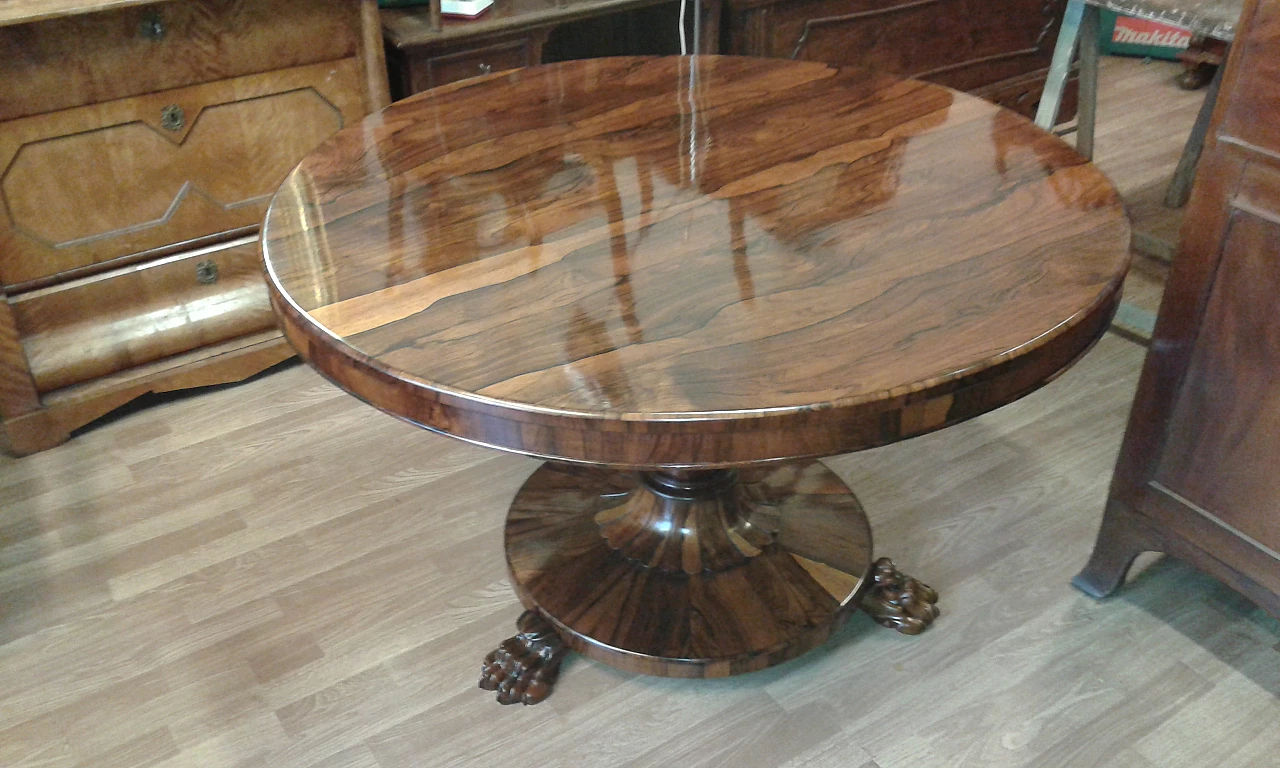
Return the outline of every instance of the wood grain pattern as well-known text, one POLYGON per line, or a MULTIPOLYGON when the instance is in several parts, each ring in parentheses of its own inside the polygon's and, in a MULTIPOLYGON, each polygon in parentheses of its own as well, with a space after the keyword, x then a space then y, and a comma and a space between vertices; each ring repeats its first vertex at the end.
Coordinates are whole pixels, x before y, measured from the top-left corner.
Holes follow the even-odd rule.
POLYGON ((1274 42, 1280 34, 1280 1, 1250 0, 1245 6, 1183 228, 1182 245, 1171 272, 1122 452, 1116 466, 1106 517, 1091 559, 1074 583, 1094 597, 1109 594, 1121 584, 1136 554, 1151 548, 1181 557, 1223 580, 1280 617, 1280 533, 1275 514, 1280 488, 1272 477, 1279 450, 1280 402, 1271 376, 1280 348, 1275 320, 1275 255, 1280 245, 1280 136, 1271 131, 1280 112, 1275 90, 1257 80, 1280 65, 1274 42))
POLYGON ((878 547, 894 551, 945 595, 944 616, 915 639, 900 636, 855 613, 825 646, 788 665, 744 677, 691 681, 634 676, 577 656, 565 663, 556 694, 539 706, 515 713, 475 689, 478 662, 520 615, 500 554, 505 506, 537 463, 429 434, 383 416, 300 365, 249 383, 137 411, 39 456, 0 459, 0 497, 4 497, 0 677, 9 707, 0 728, 0 764, 20 765, 32 755, 77 768, 100 768, 110 752, 122 767, 161 767, 410 768, 494 762, 515 751, 542 767, 926 768, 1097 764, 1111 768, 1259 768, 1280 748, 1273 724, 1280 715, 1280 624, 1223 586, 1172 559, 1149 564, 1117 599, 1094 604, 1064 583, 1089 550, 1145 349, 1109 335, 1060 380, 1016 404, 932 436, 827 461, 856 490, 872 518, 878 547), (325 655, 261 683, 249 662, 315 642, 325 655))
POLYGON ((1240 145, 1276 160, 1280 158, 1280 126, 1276 125, 1275 115, 1280 114, 1280 63, 1274 53, 1280 42, 1280 13, 1272 2, 1248 3, 1241 19, 1248 19, 1251 26, 1248 35, 1237 34, 1236 44, 1232 46, 1231 57, 1238 62, 1233 87, 1250 97, 1235 108, 1221 111, 1219 141, 1240 145))
POLYGON ((0 25, 6 26, 29 23, 48 19, 138 6, 155 4, 165 0, 9 0, 0 9, 0 25))
POLYGON ((405 96, 464 79, 515 69, 540 63, 542 48, 547 35, 545 29, 508 38, 485 39, 465 48, 422 51, 415 51, 400 56, 398 79, 403 90, 400 95, 405 96))
POLYGON ((341 62, 268 73, 0 123, 0 162, 5 213, 0 219, 0 281, 19 288, 44 277, 129 256, 168 244, 257 223, 276 184, 305 153, 345 124, 364 115, 362 89, 354 59, 341 62), (162 115, 170 105, 183 109, 184 123, 176 131, 162 126, 162 115))
MULTIPOLYGON (((974 95, 979 96, 1007 109, 1030 116, 1037 108, 1048 77, 1048 68, 1029 71, 1024 74, 1003 79, 991 84, 978 86, 968 91, 974 95)), ((1077 108, 1077 80, 1071 77, 1068 81, 1067 90, 1064 94, 1060 114, 1071 116, 1077 108)))
MULTIPOLYGON (((794 58, 863 67, 926 80, 973 93, 1001 96, 997 102, 1023 114, 1033 114, 1041 92, 1065 4, 1062 0, 1022 0, 995 4, 946 0, 727 0, 727 51, 732 54, 794 58)), ((1069 117, 1076 101, 1074 78, 1064 100, 1064 115, 1069 117)))
POLYGON ((389 105, 391 100, 384 43, 377 0, 360 0, 360 14, 359 29, 360 33, 358 58, 361 64, 364 79, 365 109, 366 114, 371 114, 379 111, 389 105))
MULTIPOLYGON (((267 0, 183 0, 66 17, 0 29, 0 121, 57 111, 204 83, 356 57, 360 32, 359 0, 309 0, 284 4, 267 0)), ((21 5, 25 0, 10 0, 1 6, 21 5)))
POLYGON ((271 325, 256 255, 235 238, 255 237, 270 194, 299 157, 343 125, 387 104, 388 96, 377 12, 373 0, 312 0, 282 4, 263 0, 199 0, 157 3, 16 0, 0 4, 0 278, 6 300, 0 344, 0 408, 11 449, 24 455, 66 441, 70 431, 147 392, 243 379, 288 356, 277 336, 260 333, 271 325), (194 275, 200 261, 221 271, 217 289, 204 288, 194 275))
MULTIPOLYGON (((101 768, 110 752, 121 768, 260 768, 402 768, 500 763, 516 753, 529 765, 721 768, 940 768, 1062 764, 1065 755, 1111 768, 1260 768, 1280 750, 1280 624, 1221 584, 1172 559, 1142 559, 1129 587, 1110 601, 1095 604, 1066 586, 1093 541, 1145 350, 1109 333, 1077 367, 1023 400, 937 434, 826 461, 859 494, 875 526, 876 543, 945 594, 944 616, 919 638, 900 637, 855 614, 827 645, 786 666, 744 677, 697 681, 633 676, 581 658, 566 662, 557 693, 540 706, 513 713, 474 689, 478 662, 520 615, 500 554, 506 506, 537 463, 429 434, 378 413, 302 366, 129 413, 46 453, 20 459, 0 455, 0 581, 4 588, 0 680, 10 718, 0 724, 0 764, 45 763, 101 768), (267 650, 314 643, 325 656, 260 683, 247 664, 267 650)), ((1110 174, 1122 191, 1169 174, 1196 109, 1168 120, 1173 65, 1115 58, 1102 70, 1102 92, 1121 86, 1134 97, 1101 102, 1098 148, 1116 161, 1110 174), (1149 103, 1155 93, 1163 111, 1122 107, 1149 103)))
POLYGON ((1108 56, 1099 61, 1098 126, 1095 131, 1094 164, 1116 182, 1133 226, 1133 247, 1136 258, 1125 288, 1125 302, 1155 314, 1158 310, 1162 288, 1179 242, 1179 234, 1186 208, 1169 209, 1164 204, 1173 170, 1181 158, 1197 115, 1204 102, 1205 91, 1185 91, 1175 85, 1179 64, 1108 56), (1136 103, 1150 104, 1144 110, 1130 107, 1136 103))
POLYGON ((972 70, 979 64, 987 68, 1006 68, 998 74, 1006 77, 1021 74, 1020 64, 1010 61, 1030 56, 1044 61, 1052 43, 1061 3, 1045 2, 1007 3, 1000 7, 980 6, 972 9, 954 0, 911 0, 873 3, 859 8, 846 2, 827 1, 807 6, 800 14, 783 5, 774 9, 775 24, 774 39, 784 46, 790 43, 790 58, 836 62, 851 56, 867 56, 860 64, 910 76, 926 76, 946 72, 971 79, 965 84, 971 87, 990 78, 972 70), (956 34, 966 27, 985 28, 990 34, 972 35, 956 34), (992 14, 986 18, 972 18, 972 12, 992 14))
POLYGON ((1280 500, 1280 476, 1270 470, 1280 459, 1280 404, 1280 384, 1275 378, 1280 359, 1280 274, 1271 256, 1280 253, 1280 209, 1273 222, 1245 212, 1235 214, 1205 311, 1201 333, 1171 419, 1180 427, 1170 433, 1155 479, 1201 508, 1214 511, 1216 517, 1275 552, 1280 552, 1280 515, 1267 514, 1270 503, 1280 500))
POLYGON ((144 395, 242 381, 291 357, 294 353, 278 331, 273 329, 172 356, 53 392, 41 398, 39 409, 6 420, 3 426, 9 451, 19 456, 40 452, 64 443, 73 431, 144 395))
POLYGON ((34 410, 39 407, 39 394, 28 368, 18 328, 7 296, 0 289, 0 417, 7 420, 34 410))
MULTIPOLYGON (((511 504, 505 547, 514 590, 572 649, 625 670, 677 677, 719 677, 764 669, 808 651, 826 639, 856 602, 871 567, 870 531, 860 505, 837 476, 813 461, 731 471, 721 467, 860 449, 935 430, 1016 399, 1059 375, 1100 337, 1115 307, 1127 265, 1127 222, 1111 184, 1065 145, 1012 113, 937 86, 806 63, 707 57, 574 62, 482 78, 428 92, 334 138, 293 171, 272 203, 262 237, 273 305, 302 356, 353 394, 404 419, 474 442, 558 459, 656 470, 637 474, 551 463, 535 472, 511 504)), ((499 690, 499 701, 535 703, 548 694, 563 655, 536 622, 486 657, 480 686, 499 690)), ((935 619, 937 594, 883 560, 869 610, 881 622, 915 634, 935 619)))
POLYGON ((376 122, 339 135, 292 174, 274 201, 263 234, 273 300, 291 340, 313 364, 356 394, 405 419, 483 444, 550 457, 629 466, 725 466, 772 458, 830 455, 932 431, 1021 397, 1071 364, 1105 328, 1127 265, 1127 222, 1110 183, 1064 144, 1007 111, 939 87, 806 63, 710 57, 694 59, 626 59, 574 62, 471 81, 396 105, 376 122))
POLYGON ((524 484, 511 506, 506 527, 506 552, 513 585, 525 606, 546 616, 575 651, 628 671, 672 677, 719 677, 762 669, 797 656, 823 642, 855 607, 871 564, 871 533, 862 507, 838 476, 816 461, 763 469, 639 477, 610 470, 545 464, 524 484))
POLYGON ((256 238, 235 241, 16 296, 11 305, 32 377, 40 391, 47 392, 200 347, 259 332, 275 325, 261 272, 261 261, 256 238), (211 268, 215 271, 202 282, 200 271, 211 268))

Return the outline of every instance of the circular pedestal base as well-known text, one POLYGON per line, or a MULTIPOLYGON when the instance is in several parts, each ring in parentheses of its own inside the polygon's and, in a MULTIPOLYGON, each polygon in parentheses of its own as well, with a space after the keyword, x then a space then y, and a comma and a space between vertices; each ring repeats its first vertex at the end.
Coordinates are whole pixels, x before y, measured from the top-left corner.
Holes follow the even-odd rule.
POLYGON ((513 584, 525 606, 540 612, 574 651, 624 670, 673 677, 718 677, 762 669, 794 657, 822 643, 858 601, 871 566, 871 536, 867 519, 855 496, 835 474, 816 461, 737 471, 639 474, 545 463, 525 483, 511 506, 506 527, 506 551, 513 584))

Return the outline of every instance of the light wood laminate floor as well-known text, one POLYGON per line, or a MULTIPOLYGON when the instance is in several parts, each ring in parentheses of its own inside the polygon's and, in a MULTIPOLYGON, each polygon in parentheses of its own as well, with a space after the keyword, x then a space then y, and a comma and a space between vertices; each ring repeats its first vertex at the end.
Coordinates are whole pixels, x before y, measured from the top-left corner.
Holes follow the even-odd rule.
POLYGON ((860 494, 874 526, 878 549, 941 591, 943 615, 925 635, 905 638, 856 615, 831 643, 801 659, 761 673, 714 682, 633 676, 575 657, 551 699, 533 708, 501 707, 476 687, 481 657, 511 631, 519 609, 503 573, 501 527, 507 503, 536 463, 428 434, 372 410, 297 365, 240 385, 169 400, 110 420, 59 448, 25 459, 0 458, 0 767, 397 768, 412 766, 682 766, 881 768, 983 767, 1248 768, 1280 765, 1280 624, 1216 582, 1174 561, 1152 558, 1117 598, 1095 603, 1067 585, 1090 550, 1144 349, 1110 334, 1076 369, 1020 403, 938 434, 829 462, 860 494))
POLYGON ((1125 302, 1153 314, 1158 310, 1170 258, 1176 249, 1184 209, 1168 209, 1162 204, 1171 178, 1204 97, 1205 90, 1186 92, 1174 85, 1174 78, 1182 69, 1178 63, 1105 56, 1101 59, 1094 163, 1112 179, 1125 202, 1132 221, 1135 242, 1139 247, 1125 290, 1125 302), (1143 254, 1161 252, 1165 260, 1143 254))

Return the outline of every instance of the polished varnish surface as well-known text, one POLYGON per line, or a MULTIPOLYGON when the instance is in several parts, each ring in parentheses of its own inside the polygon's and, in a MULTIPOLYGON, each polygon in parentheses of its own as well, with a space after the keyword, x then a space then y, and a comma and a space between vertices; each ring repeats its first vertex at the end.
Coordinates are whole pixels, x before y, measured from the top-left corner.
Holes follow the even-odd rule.
POLYGON ((522 487, 510 509, 505 532, 507 559, 513 585, 526 607, 540 609, 574 651, 630 671, 673 677, 719 677, 762 669, 799 655, 823 642, 856 605, 871 565, 871 531, 860 503, 838 476, 818 461, 800 461, 711 475, 702 492, 672 496, 659 477, 547 462, 522 487))
POLYGON ((1008 402, 1057 374, 1103 331, 1127 265, 1128 224, 1112 185, 1068 146, 1015 114, 942 87, 809 63, 735 57, 582 60, 467 81, 410 99, 335 137, 289 176, 268 214, 263 244, 274 300, 291 339, 316 366, 362 397, 404 418, 490 445, 563 458, 632 465, 713 465, 851 450, 938 428, 1008 402))
POLYGON ((1138 554, 1157 550, 1183 559, 1225 582, 1280 618, 1280 442, 1280 268, 1280 36, 1280 0, 1246 0, 1183 226, 1179 251, 1169 278, 1112 483, 1105 514, 1092 557, 1073 583, 1098 598, 1117 590, 1138 554))
POLYGON ((242 380, 293 354, 275 325, 261 271, 257 231, 275 190, 298 161, 335 131, 387 106, 386 66, 376 0, 5 0, 0 3, 0 441, 5 451, 23 455, 53 448, 82 426, 145 394, 242 380))

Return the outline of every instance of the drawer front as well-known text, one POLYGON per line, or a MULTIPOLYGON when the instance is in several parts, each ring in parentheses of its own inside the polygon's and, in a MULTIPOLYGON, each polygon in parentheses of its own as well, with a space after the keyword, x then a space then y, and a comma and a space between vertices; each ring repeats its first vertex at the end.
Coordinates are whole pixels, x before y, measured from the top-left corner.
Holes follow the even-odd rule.
POLYGON ((336 62, 250 76, 23 119, 0 124, 0 282, 21 291, 26 283, 204 237, 260 223, 269 199, 289 170, 312 148, 350 121, 364 115, 359 68, 354 58, 336 62))
POLYGON ((257 238, 243 238, 238 241, 129 267, 9 299, 33 379, 40 392, 44 393, 197 348, 272 327, 274 321, 265 286, 257 238))
POLYGON ((356 56, 359 31, 359 0, 181 0, 0 28, 0 120, 61 110, 195 84, 356 56))
POLYGON ((484 47, 453 52, 431 57, 420 63, 415 62, 412 75, 413 81, 411 88, 415 93, 420 91, 476 76, 529 66, 535 64, 534 47, 530 38, 521 38, 484 47))

